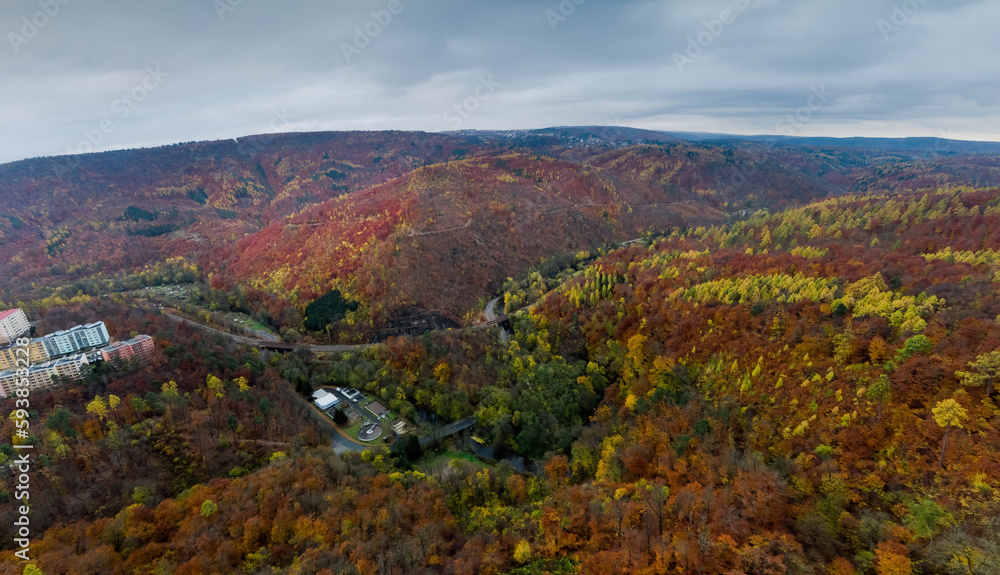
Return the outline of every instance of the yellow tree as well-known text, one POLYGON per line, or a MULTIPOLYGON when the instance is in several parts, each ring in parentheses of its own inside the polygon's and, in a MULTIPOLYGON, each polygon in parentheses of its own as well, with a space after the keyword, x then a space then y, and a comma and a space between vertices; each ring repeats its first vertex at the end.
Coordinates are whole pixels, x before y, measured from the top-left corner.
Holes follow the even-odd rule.
POLYGON ((224 387, 224 382, 219 378, 211 374, 206 377, 206 399, 208 399, 210 395, 214 395, 217 399, 221 399, 223 397, 224 387))
POLYGON ((446 362, 442 362, 435 367, 433 372, 435 377, 441 385, 446 385, 451 377, 451 370, 450 366, 446 362))
POLYGON ((98 415, 100 419, 106 418, 108 414, 108 408, 104 399, 100 396, 96 396, 87 406, 87 411, 98 415))
POLYGON ((521 564, 527 563, 531 558, 531 548, 530 543, 525 540, 522 540, 516 545, 513 556, 514 560, 521 564))
POLYGON ((103 421, 108 415, 108 408, 104 399, 100 396, 96 396, 86 407, 87 412, 93 413, 98 416, 102 433, 103 431, 103 421))
POLYGON ((990 397, 993 382, 995 377, 1000 376, 1000 351, 992 351, 987 353, 979 355, 975 360, 966 364, 972 371, 957 371, 956 374, 961 384, 966 387, 978 387, 986 385, 986 398, 990 397))
POLYGON ((246 378, 241 376, 232 381, 237 385, 240 392, 247 392, 250 387, 246 378))
POLYGON ((952 427, 963 428, 962 423, 967 417, 966 410, 955 400, 949 398, 938 402, 937 406, 932 409, 932 414, 937 424, 946 429, 939 458, 938 467, 942 467, 948 438, 952 427))
POLYGON ((641 334, 635 334, 628 340, 626 358, 631 368, 624 372, 626 382, 630 382, 636 378, 640 374, 643 369, 646 357, 644 347, 648 339, 647 337, 641 334))
POLYGON ((180 400, 180 395, 178 391, 178 384, 172 380, 161 385, 161 395, 164 400, 166 400, 167 406, 167 415, 170 422, 173 423, 172 408, 174 402, 180 400))
POLYGON ((121 401, 119 397, 111 393, 108 398, 108 407, 111 413, 114 413, 117 417, 117 408, 121 401))

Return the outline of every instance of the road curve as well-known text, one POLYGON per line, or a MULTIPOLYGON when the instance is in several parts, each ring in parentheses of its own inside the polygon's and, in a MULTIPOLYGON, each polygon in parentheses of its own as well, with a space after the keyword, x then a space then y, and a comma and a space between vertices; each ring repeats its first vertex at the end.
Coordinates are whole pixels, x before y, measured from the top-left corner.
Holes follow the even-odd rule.
MULTIPOLYGON (((245 345, 258 346, 263 343, 272 343, 272 342, 259 339, 254 339, 234 334, 217 329, 181 316, 169 313, 164 311, 163 314, 176 322, 186 322, 195 329, 206 332, 210 332, 222 335, 234 341, 245 345)), ((372 347, 380 344, 358 344, 356 345, 328 345, 324 346, 312 345, 308 345, 296 346, 300 348, 316 352, 343 352, 356 351, 372 347)))
MULTIPOLYGON (((495 312, 495 307, 497 303, 499 303, 503 296, 499 296, 488 302, 484 312, 487 321, 493 321, 497 319, 497 316, 495 312)), ((505 328, 501 325, 499 325, 501 339, 505 344, 509 344, 508 335, 505 328)))
MULTIPOLYGON (((185 317, 179 316, 161 309, 161 313, 176 322, 186 322, 194 328, 204 332, 209 332, 222 335, 238 343, 259 347, 261 344, 276 343, 272 338, 256 339, 238 335, 217 329, 185 317)), ((321 353, 338 353, 358 351, 377 346, 382 344, 356 344, 352 345, 296 345, 296 349, 306 349, 312 352, 321 353)), ((487 321, 495 321, 498 317, 494 309, 504 296, 498 296, 488 302, 484 311, 484 315, 487 321)), ((504 344, 509 344, 509 337, 506 330, 502 325, 498 325, 500 336, 504 344)))

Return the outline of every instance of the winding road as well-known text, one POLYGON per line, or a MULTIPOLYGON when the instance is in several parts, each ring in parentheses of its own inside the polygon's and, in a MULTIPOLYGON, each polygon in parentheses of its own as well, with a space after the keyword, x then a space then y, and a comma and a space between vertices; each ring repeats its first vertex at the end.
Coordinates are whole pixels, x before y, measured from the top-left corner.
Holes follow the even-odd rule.
MULTIPOLYGON (((169 312, 161 308, 161 313, 177 323, 185 322, 193 328, 200 331, 222 335, 238 343, 262 348, 283 349, 306 349, 315 353, 337 353, 357 351, 373 347, 381 344, 327 345, 309 345, 287 344, 276 341, 276 337, 272 335, 263 339, 256 339, 227 332, 169 312)), ((499 316, 495 313, 495 306, 501 301, 503 296, 498 296, 487 303, 483 313, 488 322, 497 320, 499 316)), ((506 330, 502 325, 498 325, 501 339, 505 345, 509 343, 509 337, 506 330)))
MULTIPOLYGON (((162 313, 175 322, 185 322, 193 328, 200 331, 213 333, 222 335, 236 342, 241 344, 259 347, 269 344, 278 343, 270 340, 254 339, 220 330, 184 317, 167 312, 163 309, 162 313)), ((314 352, 347 352, 360 350, 376 346, 377 344, 358 344, 356 345, 295 345, 294 348, 307 349, 314 352)))
MULTIPOLYGON (((503 296, 499 296, 487 303, 484 313, 487 321, 495 321, 498 317, 494 310, 497 303, 499 303, 503 296)), ((501 339, 505 345, 509 343, 508 335, 505 328, 501 325, 499 325, 501 339)))
MULTIPOLYGON (((342 430, 338 427, 320 410, 310 401, 310 407, 317 411, 332 429, 331 445, 338 454, 346 451, 361 451, 370 447, 344 435, 342 430)), ((186 322, 196 330, 222 335, 238 343, 255 346, 260 346, 264 341, 249 338, 222 331, 163 310, 163 314, 175 322, 186 322)), ((430 437, 420 437, 420 443, 424 445, 434 440, 443 438, 473 427, 475 423, 475 417, 469 417, 441 427, 434 431, 430 437)), ((306 346, 296 346, 300 348, 318 352, 340 352, 353 351, 372 347, 380 344, 361 344, 359 345, 306 346)), ((371 415, 369 411, 345 397, 337 389, 337 394, 342 400, 348 402, 362 413, 371 415)), ((488 306, 486 312, 487 318, 491 321, 496 318, 493 308, 500 298, 495 298, 488 306)), ((500 326, 503 339, 507 341, 506 331, 500 326)), ((366 419, 377 421, 378 418, 366 417, 366 419)))

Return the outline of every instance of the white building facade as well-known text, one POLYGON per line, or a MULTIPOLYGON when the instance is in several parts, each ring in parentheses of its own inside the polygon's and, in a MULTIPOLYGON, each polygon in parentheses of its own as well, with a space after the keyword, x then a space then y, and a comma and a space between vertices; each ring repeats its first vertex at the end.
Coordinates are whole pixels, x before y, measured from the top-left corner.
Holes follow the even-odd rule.
POLYGON ((4 311, 0 311, 0 346, 14 342, 18 338, 27 333, 30 329, 30 325, 23 310, 18 308, 4 311))
POLYGON ((50 357, 60 357, 87 349, 106 346, 110 341, 109 333, 103 321, 74 327, 68 330, 58 331, 40 338, 50 357))
POLYGON ((27 378, 18 377, 16 368, 0 372, 0 397, 13 397, 15 389, 22 386, 17 385, 21 379, 28 379, 28 390, 41 392, 53 390, 56 386, 53 380, 53 376, 68 380, 77 380, 82 378, 84 366, 89 364, 86 355, 80 354, 74 357, 68 357, 32 366, 28 370, 27 378))

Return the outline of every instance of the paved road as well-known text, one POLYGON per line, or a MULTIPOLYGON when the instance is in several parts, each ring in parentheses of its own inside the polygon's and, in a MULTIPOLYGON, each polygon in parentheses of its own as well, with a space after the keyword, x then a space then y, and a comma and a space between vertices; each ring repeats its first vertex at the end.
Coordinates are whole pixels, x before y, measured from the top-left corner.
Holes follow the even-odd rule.
MULTIPOLYGON (((161 309, 159 311, 174 321, 178 322, 186 322, 195 329, 203 331, 222 335, 234 341, 245 345, 258 346, 262 343, 273 342, 280 342, 279 338, 265 331, 254 331, 261 337, 258 339, 242 336, 218 329, 209 326, 185 317, 180 316, 161 309)), ((382 344, 356 344, 354 345, 302 345, 296 347, 318 353, 340 353, 364 350, 382 344)), ((504 296, 498 296, 488 302, 484 311, 484 315, 487 321, 493 321, 497 319, 498 315, 495 310, 496 305, 502 300, 504 296)), ((509 336, 506 330, 502 325, 498 325, 500 336, 504 344, 509 344, 509 336)))
MULTIPOLYGON (((487 321, 493 321, 497 319, 497 315, 495 312, 495 306, 501 300, 503 296, 499 296, 488 302, 484 312, 487 321)), ((507 345, 509 342, 508 335, 505 328, 501 325, 498 325, 500 332, 502 341, 507 345)))
POLYGON ((245 337, 219 330, 203 324, 199 323, 187 318, 163 311, 162 313, 173 321, 179 322, 187 322, 193 328, 205 332, 210 332, 222 335, 235 341, 247 345, 256 345, 262 340, 245 337))
POLYGON ((354 345, 339 345, 317 346, 301 346, 314 352, 345 352, 361 350, 379 345, 381 344, 358 344, 354 345))
MULTIPOLYGON (((205 332, 210 332, 222 335, 239 343, 247 345, 256 346, 266 340, 250 338, 234 334, 211 327, 187 318, 163 311, 164 315, 177 322, 186 322, 195 329, 205 332)), ((357 345, 298 346, 316 352, 345 352, 361 350, 378 345, 379 344, 359 344, 357 345)), ((269 338, 265 341, 276 341, 273 339, 269 338)))
MULTIPOLYGON (((435 430, 430 437, 419 437, 420 445, 426 445, 436 439, 441 439, 475 426, 475 417, 469 417, 450 424, 445 425, 435 430)), ((340 405, 349 405, 353 407, 360 413, 362 417, 370 423, 385 425, 368 410, 346 396, 339 388, 331 387, 320 388, 335 395, 340 399, 340 405)), ((334 434, 334 444, 345 449, 358 451, 365 449, 369 446, 344 437, 338 427, 334 434)), ((383 426, 383 433, 390 431, 387 427, 383 426)), ((366 402, 372 398, 363 394, 366 402)))
POLYGON ((253 330, 263 341, 276 342, 281 341, 280 337, 266 330, 260 329, 262 330, 253 330))
MULTIPOLYGON (((369 423, 381 423, 378 418, 374 416, 374 414, 357 402, 347 397, 339 388, 331 387, 322 387, 322 389, 335 395, 340 401, 339 405, 347 404, 351 406, 369 423)), ((369 399, 368 396, 362 393, 363 401, 368 403, 369 399)))
POLYGON ((370 446, 362 444, 347 437, 332 420, 332 419, 321 410, 310 400, 308 402, 311 408, 320 415, 323 420, 331 429, 331 446, 337 454, 347 451, 363 451, 370 446))

